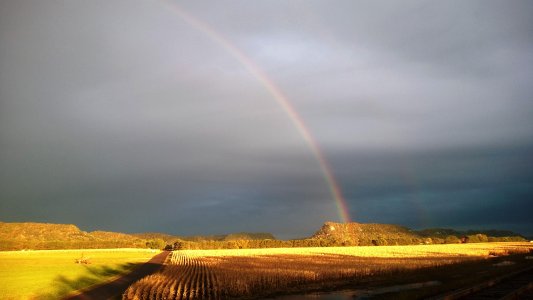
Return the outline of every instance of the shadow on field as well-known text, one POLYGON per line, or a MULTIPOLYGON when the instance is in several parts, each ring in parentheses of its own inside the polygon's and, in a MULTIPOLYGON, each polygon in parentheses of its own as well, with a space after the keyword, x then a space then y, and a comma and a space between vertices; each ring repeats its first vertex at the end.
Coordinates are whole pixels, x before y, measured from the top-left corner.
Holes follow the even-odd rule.
POLYGON ((91 286, 104 281, 117 275, 128 272, 143 264, 141 263, 124 263, 126 264, 121 264, 112 268, 108 266, 85 266, 85 271, 84 275, 71 279, 61 275, 56 277, 53 281, 52 286, 54 288, 53 292, 40 295, 36 299, 42 300, 55 299, 59 299, 74 291, 91 286))
MULTIPOLYGON (((118 276, 112 280, 100 285, 96 285, 81 292, 64 298, 62 299, 69 300, 100 299, 114 299, 121 296, 124 291, 132 284, 143 277, 153 273, 160 269, 170 253, 169 251, 164 251, 151 258, 147 263, 139 264, 126 264, 122 265, 122 272, 126 269, 132 271, 128 272, 121 276, 118 276)), ((101 274, 116 275, 108 272, 115 272, 108 268, 104 267, 97 270, 91 270, 96 275, 103 276, 101 274)), ((67 282, 72 288, 72 284, 77 284, 86 279, 84 278, 80 278, 77 280, 67 282)))
POLYGON ((385 293, 377 295, 373 295, 371 299, 382 300, 400 300, 423 299, 431 297, 442 297, 445 293, 462 288, 471 287, 486 281, 533 266, 533 261, 525 259, 525 254, 512 254, 507 256, 478 258, 469 258, 463 261, 416 270, 410 270, 386 276, 382 276, 381 281, 377 280, 373 283, 369 284, 375 288, 384 287, 400 284, 433 281, 439 282, 442 284, 431 286, 425 286, 415 289, 409 289, 396 292, 385 293), (502 265, 501 262, 513 262, 502 265))

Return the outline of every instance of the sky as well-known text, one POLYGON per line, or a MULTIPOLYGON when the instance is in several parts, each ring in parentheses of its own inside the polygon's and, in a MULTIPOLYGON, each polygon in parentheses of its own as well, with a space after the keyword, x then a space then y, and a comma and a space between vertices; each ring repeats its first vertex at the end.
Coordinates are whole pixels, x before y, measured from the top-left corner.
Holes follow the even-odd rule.
POLYGON ((327 179, 329 174, 342 192, 351 221, 366 223, 390 223, 416 228, 446 227, 460 229, 506 229, 533 236, 533 38, 532 1, 142 1, 138 0, 46 1, 7 0, 0 3, 0 222, 26 222, 72 223, 87 231, 160 232, 183 235, 228 233, 245 231, 270 232, 283 239, 310 236, 326 221, 344 221, 327 179), (294 109, 292 115, 283 106, 283 101, 294 109))

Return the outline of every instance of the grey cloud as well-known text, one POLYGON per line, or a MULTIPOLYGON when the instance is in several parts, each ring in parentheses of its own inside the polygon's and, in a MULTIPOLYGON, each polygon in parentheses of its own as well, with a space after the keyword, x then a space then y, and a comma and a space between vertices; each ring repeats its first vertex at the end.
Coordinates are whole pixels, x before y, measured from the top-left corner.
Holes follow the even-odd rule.
POLYGON ((37 221, 77 223, 81 228, 132 231, 160 231, 179 234, 216 233, 246 230, 271 231, 283 237, 309 235, 325 220, 338 220, 337 211, 315 157, 289 117, 258 78, 254 78, 236 57, 201 30, 180 19, 177 9, 206 24, 253 61, 288 98, 304 120, 328 159, 357 221, 399 223, 411 226, 494 226, 526 231, 531 227, 522 211, 530 209, 532 121, 531 89, 533 43, 529 37, 532 25, 530 2, 479 1, 444 3, 413 1, 399 3, 392 1, 213 2, 208 4, 195 1, 164 2, 120 1, 73 2, 3 1, 0 10, 0 219, 7 221, 37 221), (425 216, 412 217, 415 207, 426 207, 425 216))

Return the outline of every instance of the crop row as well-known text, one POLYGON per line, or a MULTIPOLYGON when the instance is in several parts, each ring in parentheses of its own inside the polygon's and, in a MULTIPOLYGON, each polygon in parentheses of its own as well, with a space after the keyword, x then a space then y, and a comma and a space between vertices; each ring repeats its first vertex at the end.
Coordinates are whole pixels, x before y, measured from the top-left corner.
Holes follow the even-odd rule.
POLYGON ((123 300, 198 299, 219 299, 249 297, 260 295, 268 295, 303 288, 310 286, 326 288, 345 283, 369 276, 387 274, 420 268, 436 266, 456 262, 459 258, 375 258, 328 254, 316 255, 275 255, 253 256, 214 256, 208 257, 190 256, 176 251, 161 271, 140 280, 129 287, 123 296, 123 300))
POLYGON ((182 250, 173 252, 164 268, 160 272, 146 277, 129 287, 123 297, 124 300, 135 299, 149 300, 170 299, 218 299, 264 297, 281 293, 315 289, 328 289, 347 284, 364 281, 374 276, 391 275, 399 275, 415 270, 486 258, 490 256, 520 252, 527 253, 533 246, 525 244, 501 244, 497 245, 447 247, 425 246, 353 248, 330 248, 314 249, 310 248, 294 249, 260 249, 256 251, 248 250, 182 250))
POLYGON ((168 262, 160 272, 147 276, 138 281, 129 287, 123 295, 123 299, 149 300, 170 299, 190 300, 195 299, 221 299, 216 276, 206 261, 198 258, 194 258, 181 254, 178 252, 173 252, 168 262))

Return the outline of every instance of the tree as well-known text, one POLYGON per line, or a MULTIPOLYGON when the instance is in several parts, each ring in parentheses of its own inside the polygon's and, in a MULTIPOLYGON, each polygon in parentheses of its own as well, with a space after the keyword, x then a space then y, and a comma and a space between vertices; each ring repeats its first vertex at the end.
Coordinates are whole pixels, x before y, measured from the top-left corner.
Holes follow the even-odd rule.
POLYGON ((448 244, 454 244, 462 242, 456 237, 457 236, 452 235, 448 235, 445 239, 445 243, 448 244))
POLYGON ((157 238, 157 239, 148 240, 146 243, 146 245, 148 248, 155 249, 163 249, 166 245, 165 241, 161 239, 157 238))

